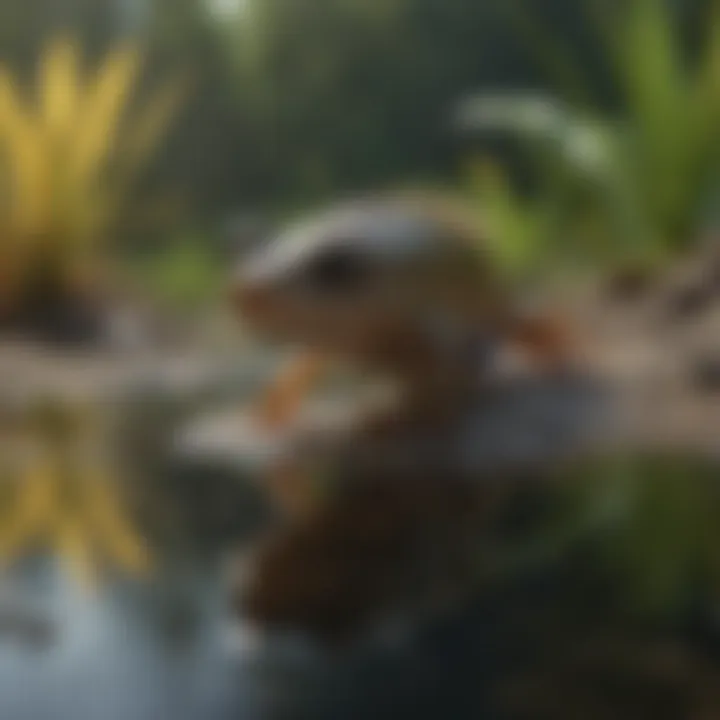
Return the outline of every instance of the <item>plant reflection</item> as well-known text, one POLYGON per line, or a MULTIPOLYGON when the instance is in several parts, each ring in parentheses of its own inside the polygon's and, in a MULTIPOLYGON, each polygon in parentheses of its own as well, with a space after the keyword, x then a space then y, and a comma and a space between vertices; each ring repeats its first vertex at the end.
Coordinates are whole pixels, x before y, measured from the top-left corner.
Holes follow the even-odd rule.
POLYGON ((141 534, 131 520, 120 487, 108 441, 108 422, 97 409, 45 401, 3 422, 0 452, 0 476, 4 476, 0 501, 0 561, 6 566, 33 550, 51 549, 66 564, 78 581, 90 588, 97 583, 104 565, 111 564, 134 575, 146 575, 151 567, 151 554, 141 534))

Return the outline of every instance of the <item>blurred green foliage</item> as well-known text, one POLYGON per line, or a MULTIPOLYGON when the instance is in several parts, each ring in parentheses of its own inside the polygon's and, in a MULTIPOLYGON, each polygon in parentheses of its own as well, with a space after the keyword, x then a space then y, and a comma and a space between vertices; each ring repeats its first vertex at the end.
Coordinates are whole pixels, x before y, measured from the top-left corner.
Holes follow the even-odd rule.
POLYGON ((214 249, 205 234, 180 235, 173 243, 135 257, 128 261, 126 265, 129 277, 143 287, 158 301, 180 310, 193 310, 217 299, 228 283, 228 268, 222 257, 214 249))
MULTIPOLYGON (((696 27, 694 48, 686 42, 677 7, 661 0, 628 0, 613 10, 610 4, 582 3, 596 21, 611 77, 618 90, 617 103, 608 107, 598 99, 579 62, 559 37, 542 25, 530 3, 507 3, 520 33, 534 46, 542 63, 558 81, 555 94, 507 91, 481 94, 460 105, 459 128, 489 135, 510 134, 533 175, 529 193, 504 162, 471 162, 467 185, 479 202, 499 257, 513 273, 525 273, 572 259, 655 265, 693 248, 714 219, 712 209, 720 183, 720 4, 694 3, 696 27)), ((720 538, 717 521, 720 500, 716 469, 688 459, 614 458, 572 471, 561 485, 549 517, 511 559, 524 571, 532 564, 555 562, 585 547, 596 570, 608 573, 625 609, 656 617, 714 612, 720 587, 720 538)))
MULTIPOLYGON (((604 41, 607 60, 620 93, 621 105, 613 115, 601 109, 594 100, 573 99, 573 86, 562 96, 511 94, 476 97, 461 108, 462 127, 488 132, 508 132, 517 136, 534 161, 547 208, 557 207, 557 188, 564 188, 564 212, 555 213, 556 224, 550 232, 538 231, 533 241, 525 237, 526 251, 534 261, 539 248, 547 248, 547 237, 565 236, 564 252, 575 242, 596 256, 651 264, 695 244, 702 230, 720 181, 720 5, 709 2, 702 40, 691 53, 686 49, 675 11, 663 0, 628 0, 619 12, 609 14, 605 5, 594 13, 599 35, 604 41)), ((498 229, 510 245, 517 244, 517 222, 528 214, 496 175, 486 174, 478 191, 489 215, 504 224, 498 229), (514 212, 505 212, 511 202, 514 212)), ((563 45, 561 37, 554 42, 551 66, 566 68, 565 78, 582 65, 568 53, 558 54, 563 45)), ((539 53, 548 52, 547 45, 538 45, 539 53)), ((527 21, 535 28, 538 18, 527 21)), ((588 1, 587 9, 598 8, 588 1)))
POLYGON ((552 487, 543 489, 543 501, 532 500, 531 522, 522 525, 522 532, 506 539, 500 547, 496 561, 502 575, 514 577, 546 573, 578 563, 590 571, 607 593, 608 610, 635 619, 670 620, 687 617, 689 613, 714 613, 720 594, 720 527, 717 523, 720 495, 715 467, 691 457, 608 456, 565 468, 554 474, 552 487))
MULTIPOLYGON (((213 16, 208 0, 9 0, 0 11, 0 55, 23 77, 31 77, 36 59, 47 38, 69 28, 87 50, 89 61, 102 56, 120 38, 138 39, 147 51, 145 80, 148 87, 171 73, 192 73, 194 94, 155 170, 158 178, 171 179, 193 200, 193 212, 205 216, 234 209, 234 204, 296 204, 302 199, 452 172, 460 147, 446 116, 459 97, 476 88, 543 83, 537 64, 492 1, 458 0, 248 0, 238 15, 213 16)), ((559 23, 569 37, 583 36, 585 23, 572 0, 543 2, 542 15, 559 23)), ((602 72, 583 41, 576 44, 601 85, 602 72)))
POLYGON ((563 186, 552 186, 548 183, 539 197, 525 197, 516 191, 510 175, 504 167, 491 161, 472 162, 467 172, 466 191, 469 202, 473 201, 479 204, 479 212, 487 241, 498 264, 512 281, 518 282, 543 273, 556 266, 560 255, 566 260, 572 253, 568 251, 567 235, 571 223, 563 186))
MULTIPOLYGON (((0 56, 18 77, 29 81, 46 40, 70 29, 84 49, 89 64, 93 64, 122 39, 139 42, 145 50, 145 71, 137 92, 141 99, 166 77, 189 74, 193 79, 193 94, 146 180, 175 186, 186 200, 173 222, 158 226, 157 234, 171 234, 179 224, 210 220, 244 206, 293 207, 341 193, 418 180, 458 181, 470 145, 454 129, 449 117, 458 100, 472 92, 508 88, 564 91, 572 84, 572 98, 592 96, 602 108, 619 108, 622 97, 603 45, 585 8, 591 0, 537 0, 527 3, 533 12, 522 22, 506 0, 246 0, 237 12, 214 13, 210 0, 9 0, 0 11, 0 56), (581 73, 574 83, 560 69, 568 56, 581 73), (533 42, 554 50, 552 62, 540 61, 533 42)), ((710 0, 674 2, 683 38, 690 48, 706 24, 700 11, 710 0)), ((505 159, 508 153, 504 143, 491 141, 480 147, 505 159)), ((609 12, 623 3, 603 3, 609 12)))
POLYGON ((568 478, 556 518, 560 531, 558 536, 574 542, 583 537, 592 537, 600 564, 607 567, 623 590, 626 607, 644 614, 676 613, 703 607, 708 611, 717 602, 720 589, 720 527, 716 521, 720 505, 720 495, 715 468, 689 458, 611 458, 568 478))

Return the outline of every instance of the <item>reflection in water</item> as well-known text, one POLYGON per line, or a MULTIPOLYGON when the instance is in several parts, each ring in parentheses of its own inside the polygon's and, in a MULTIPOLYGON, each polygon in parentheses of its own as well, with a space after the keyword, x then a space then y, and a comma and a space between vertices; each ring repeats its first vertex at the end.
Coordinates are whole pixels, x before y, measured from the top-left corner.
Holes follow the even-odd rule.
POLYGON ((110 720, 170 717, 181 720, 207 717, 207 698, 222 697, 223 667, 230 668, 230 657, 223 651, 221 615, 217 612, 217 586, 207 572, 172 569, 147 584, 118 581, 96 593, 82 592, 65 574, 54 572, 52 562, 23 568, 13 578, 31 598, 41 596, 45 610, 57 625, 57 642, 47 650, 19 646, 4 639, 0 647, 0 717, 12 720, 21 718, 71 720, 106 718, 110 720))
POLYGON ((107 424, 99 414, 87 408, 46 402, 26 412, 6 435, 3 465, 10 497, 5 498, 4 516, 0 525, 0 557, 7 564, 39 542, 50 546, 67 561, 77 578, 86 584, 95 580, 100 557, 105 557, 134 574, 147 573, 150 564, 149 553, 142 539, 127 517, 113 471, 113 456, 108 443, 107 424))
POLYGON ((250 654, 240 655, 232 638, 219 562, 206 559, 168 561, 149 581, 117 579, 91 594, 83 590, 50 559, 27 561, 5 579, 25 598, 36 605, 55 626, 55 641, 50 645, 22 644, 6 635, 0 636, 0 717, 4 720, 199 720, 327 718, 474 717, 483 695, 479 683, 484 674, 486 643, 479 623, 462 621, 423 641, 424 648, 386 648, 361 654, 323 658, 286 652, 288 647, 271 642, 250 654))
MULTIPOLYGON (((274 637, 259 638, 232 623, 223 554, 257 528, 258 510, 238 489, 237 478, 186 467, 151 472, 159 505, 180 504, 199 522, 180 523, 180 532, 162 533, 152 497, 142 505, 143 525, 152 531, 153 572, 138 574, 148 553, 106 471, 123 467, 104 448, 102 417, 52 412, 21 428, 28 443, 15 442, 18 453, 3 453, 10 445, 0 445, 1 472, 16 462, 26 469, 0 487, 31 487, 35 515, 17 515, 17 496, 0 497, 0 547, 14 564, 0 579, 0 720, 325 720, 519 717, 515 714, 490 714, 491 699, 519 669, 522 702, 524 671, 550 673, 546 694, 566 708, 566 689, 576 687, 576 676, 564 677, 566 661, 576 671, 573 652, 594 640, 596 633, 612 644, 609 628, 622 640, 586 674, 610 683, 610 697, 617 681, 644 688, 645 654, 654 663, 653 646, 645 647, 614 613, 614 597, 583 552, 566 569, 553 547, 524 563, 515 581, 487 589, 474 607, 422 632, 410 642, 369 647, 349 654, 320 655, 274 637), (51 532, 70 517, 79 522, 91 557, 110 557, 103 580, 89 588, 66 569, 51 532), (615 657, 630 657, 641 668, 631 678, 615 657), (131 537, 129 555, 112 549, 117 537, 131 537), (9 542, 8 528, 20 528, 14 543, 9 542), (44 554, 31 554, 41 539, 44 554)), ((663 474, 653 467, 652 488, 663 493, 663 508, 681 508, 714 507, 685 475, 663 474), (681 489, 693 490, 693 503, 680 503, 681 489)), ((656 528, 676 549, 690 517, 699 528, 698 515, 683 514, 676 528, 663 512, 656 528)), ((662 676, 647 698, 652 707, 664 705, 662 676)), ((535 533, 520 517, 518 534, 535 533)), ((603 493, 613 489, 603 469, 603 493)), ((532 685, 527 696, 537 717, 532 685)), ((608 506, 594 497, 590 503, 595 509, 608 506)), ((581 717, 569 706, 567 717, 581 717)), ((714 493, 716 474, 709 476, 714 493)), ((712 673, 708 686, 717 686, 712 673)), ((665 717, 686 717, 680 712, 665 717)))
MULTIPOLYGON (((488 619, 455 618, 450 626, 410 647, 399 644, 331 657, 303 652, 274 637, 256 644, 232 642, 240 631, 229 615, 229 594, 223 580, 221 556, 233 542, 227 536, 211 540, 206 528, 219 524, 211 498, 216 489, 222 497, 221 510, 233 510, 232 537, 245 536, 258 520, 248 510, 253 504, 230 502, 227 488, 218 488, 218 477, 167 478, 166 493, 177 502, 187 484, 197 490, 188 505, 213 517, 200 533, 185 528, 182 536, 153 541, 153 569, 147 574, 149 551, 131 524, 108 470, 122 467, 106 445, 105 418, 76 407, 45 407, 31 416, 31 421, 13 426, 15 453, 1 455, 10 485, 23 491, 0 502, 0 549, 11 566, 0 583, 12 591, 15 605, 4 607, 0 596, 0 620, 5 613, 11 621, 0 628, 0 719, 5 720, 236 720, 312 719, 478 717, 485 694, 479 684, 488 679, 488 619), (97 560, 110 559, 100 584, 77 581, 97 578, 97 560), (75 522, 73 544, 56 533, 75 522), (38 626, 50 629, 42 638, 30 631, 38 626), (65 573, 67 558, 79 573, 65 573)), ((158 520, 151 506, 145 520, 158 520)))

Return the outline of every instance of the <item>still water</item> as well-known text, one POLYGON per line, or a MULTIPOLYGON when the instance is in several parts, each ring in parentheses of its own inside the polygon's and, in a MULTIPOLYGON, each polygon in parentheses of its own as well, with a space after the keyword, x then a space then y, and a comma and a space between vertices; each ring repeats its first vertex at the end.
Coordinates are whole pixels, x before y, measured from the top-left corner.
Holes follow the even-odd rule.
POLYGON ((334 657, 300 655, 267 644, 262 648, 237 642, 243 631, 228 616, 220 564, 209 559, 169 563, 148 582, 118 579, 91 593, 81 589, 50 560, 34 561, 4 580, 13 590, 13 601, 29 615, 24 628, 14 628, 10 609, 0 639, 0 719, 5 720, 209 720, 284 718, 477 717, 481 709, 484 656, 483 623, 465 620, 431 633, 420 642, 334 657))
POLYGON ((160 526, 160 511, 170 507, 183 530, 177 538, 166 543, 176 549, 154 547, 155 569, 146 581, 116 574, 91 592, 78 586, 62 565, 52 558, 35 558, 0 576, 0 720, 274 720, 380 718, 487 718, 485 684, 498 659, 490 638, 497 624, 486 608, 472 609, 468 617, 456 617, 414 638, 341 654, 308 653, 280 637, 257 645, 230 614, 224 569, 228 551, 251 539, 265 520, 256 493, 230 473, 155 460, 155 448, 163 446, 154 431, 169 424, 144 401, 139 408, 142 422, 133 420, 127 457, 142 458, 149 496, 147 514, 160 526))

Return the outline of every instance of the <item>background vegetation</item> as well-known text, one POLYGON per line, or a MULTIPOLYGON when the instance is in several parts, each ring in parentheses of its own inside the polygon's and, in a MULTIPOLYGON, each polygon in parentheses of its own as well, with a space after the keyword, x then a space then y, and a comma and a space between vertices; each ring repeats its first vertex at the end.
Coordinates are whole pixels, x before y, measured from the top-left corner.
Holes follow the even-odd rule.
MULTIPOLYGON (((506 132, 467 132, 453 120, 458 103, 470 96, 514 92, 545 94, 563 102, 561 122, 575 127, 577 144, 602 143, 615 160, 630 146, 646 154, 612 169, 613 177, 583 179, 603 186, 611 212, 583 220, 587 243, 602 247, 612 244, 675 243, 674 236, 693 234, 684 227, 701 191, 710 199, 705 170, 715 162, 707 149, 716 136, 712 95, 717 81, 717 37, 708 39, 718 25, 708 21, 712 0, 627 3, 561 0, 363 0, 33 0, 6 3, 0 12, 0 63, 15 84, 33 89, 57 37, 72 37, 86 69, 127 44, 143 49, 143 71, 137 73, 132 101, 138 106, 164 104, 159 88, 184 80, 191 90, 153 154, 153 162, 131 188, 138 198, 151 186, 162 190, 152 208, 134 207, 119 218, 123 251, 147 255, 164 250, 191 227, 205 237, 208 252, 224 249, 221 229, 228 218, 259 210, 274 215, 345 193, 403 183, 466 183, 468 158, 491 156, 506 167, 490 190, 485 172, 481 190, 525 217, 508 191, 544 193, 542 216, 508 232, 558 236, 556 223, 567 220, 567 207, 560 207, 559 186, 589 172, 580 155, 552 179, 506 132), (621 130, 606 128, 604 121, 627 116, 632 123, 621 130), (686 60, 694 68, 688 77, 679 68, 686 60), (595 139, 578 137, 582 130, 595 132, 595 139), (497 183, 506 174, 512 189, 497 183), (638 8, 628 23, 629 6, 638 8), (598 227, 610 217, 610 228, 598 227)), ((524 238, 523 244, 547 247, 546 241, 524 238)), ((107 147, 125 156, 108 136, 107 147)))
MULTIPOLYGON (((593 98, 601 109, 617 109, 623 100, 588 3, 568 0, 526 1, 527 13, 514 2, 458 0, 245 0, 223 3, 201 0, 32 0, 6 3, 1 11, 0 59, 22 78, 31 79, 47 42, 68 29, 77 39, 90 63, 116 47, 118 40, 137 39, 147 51, 142 91, 171 76, 186 73, 194 78, 194 92, 153 172, 190 199, 188 211, 210 219, 255 203, 273 206, 295 205, 311 198, 402 181, 455 176, 468 147, 451 126, 451 109, 469 93, 498 89, 556 89, 593 98), (574 81, 572 69, 582 68, 582 82, 574 81), (553 42, 538 30, 551 27, 553 42)), ((706 31, 704 0, 673 2, 680 34, 691 56, 697 37, 706 31)), ((624 3, 602 3, 610 14, 624 3)))
MULTIPOLYGON (((190 315, 224 285, 229 261, 258 217, 271 221, 349 193, 403 185, 427 185, 464 193, 482 212, 496 251, 510 273, 536 273, 569 262, 594 271, 619 262, 654 267, 689 253, 704 235, 715 233, 720 182, 720 4, 715 0, 12 0, 0 3, 0 329, 66 299, 96 301, 117 284, 190 315)), ((646 611, 715 607, 719 585, 715 471, 688 463, 669 465, 624 458, 576 473, 563 487, 540 534, 524 538, 520 556, 551 558, 593 541, 592 570, 610 573, 646 611)), ((55 420, 42 414, 21 428, 35 450, 17 459, 5 453, 8 505, 1 504, 8 532, 0 532, 0 562, 43 537, 58 546, 83 576, 91 577, 96 545, 122 565, 140 572, 150 567, 150 555, 122 512, 114 481, 103 481, 115 458, 84 458, 95 417, 63 418, 70 430, 57 441, 55 420)))

